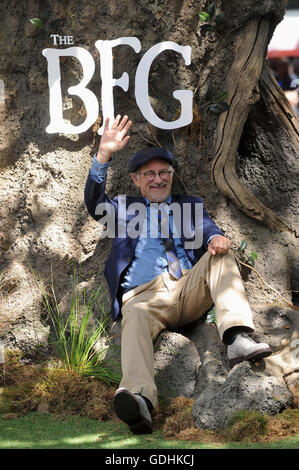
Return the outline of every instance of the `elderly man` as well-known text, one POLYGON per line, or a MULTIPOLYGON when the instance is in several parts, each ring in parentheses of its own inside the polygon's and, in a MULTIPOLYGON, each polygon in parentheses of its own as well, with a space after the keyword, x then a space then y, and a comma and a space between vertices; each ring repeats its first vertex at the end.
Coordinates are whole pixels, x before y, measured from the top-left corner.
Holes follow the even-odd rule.
POLYGON ((127 134, 132 122, 118 115, 110 129, 108 119, 86 183, 85 202, 89 213, 95 220, 100 220, 98 206, 105 203, 106 212, 115 218, 116 231, 110 255, 105 267, 105 275, 110 289, 112 301, 112 315, 115 320, 121 312, 122 320, 121 359, 122 367, 122 380, 114 398, 114 405, 117 416, 128 425, 133 433, 139 434, 152 432, 151 413, 157 401, 157 391, 154 378, 154 363, 153 342, 163 329, 180 327, 199 319, 214 303, 218 330, 221 339, 227 346, 227 354, 231 366, 245 360, 256 360, 272 354, 268 344, 254 342, 251 337, 254 327, 251 313, 237 265, 229 250, 231 243, 208 215, 201 198, 182 195, 175 195, 171 192, 173 177, 173 155, 165 148, 149 147, 132 156, 129 161, 129 170, 133 181, 140 191, 141 197, 127 197, 125 202, 127 210, 123 224, 117 225, 120 213, 120 196, 109 199, 105 193, 106 172, 111 162, 112 154, 124 148, 130 138, 127 134), (139 236, 133 236, 129 228, 132 217, 132 204, 144 208, 144 216, 139 228, 139 236), (190 244, 190 237, 186 237, 185 228, 188 223, 189 233, 200 233, 200 244, 190 244), (201 225, 197 224, 196 209, 201 206, 201 225), (179 219, 175 217, 171 207, 179 208, 179 219), (157 215, 156 233, 151 218, 157 215), (119 234, 124 225, 126 231, 119 234), (168 225, 165 230, 165 219, 168 225))

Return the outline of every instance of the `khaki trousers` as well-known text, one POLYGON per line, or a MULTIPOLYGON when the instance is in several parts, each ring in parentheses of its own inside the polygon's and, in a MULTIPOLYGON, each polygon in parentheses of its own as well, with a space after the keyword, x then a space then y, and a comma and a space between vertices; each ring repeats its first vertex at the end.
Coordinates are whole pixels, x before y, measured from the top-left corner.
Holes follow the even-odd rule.
POLYGON ((251 310, 246 297, 244 288, 238 268, 234 258, 230 253, 223 255, 211 255, 207 252, 200 259, 192 269, 183 271, 183 275, 179 280, 175 280, 169 273, 164 273, 147 283, 141 285, 123 294, 122 320, 121 360, 123 377, 120 386, 128 389, 133 393, 139 393, 148 398, 155 407, 157 400, 157 390, 154 379, 154 359, 153 342, 161 331, 167 328, 177 328, 199 319, 214 302, 215 306, 217 325, 221 340, 226 329, 235 326, 245 326, 254 330, 251 310))

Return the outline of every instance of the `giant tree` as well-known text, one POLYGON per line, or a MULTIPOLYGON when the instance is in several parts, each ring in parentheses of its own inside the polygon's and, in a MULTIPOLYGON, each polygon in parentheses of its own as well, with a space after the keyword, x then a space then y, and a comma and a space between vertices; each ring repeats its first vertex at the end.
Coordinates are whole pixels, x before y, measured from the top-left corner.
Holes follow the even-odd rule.
MULTIPOLYGON (((111 242, 87 214, 83 201, 84 183, 99 139, 98 130, 102 121, 102 108, 96 121, 85 133, 68 135, 45 133, 50 120, 47 62, 41 51, 46 48, 67 47, 66 43, 56 46, 51 35, 72 36, 74 45, 86 48, 95 60, 95 72, 88 86, 101 101, 100 56, 95 46, 96 40, 123 37, 138 37, 142 46, 140 53, 127 46, 116 47, 113 54, 114 77, 118 78, 126 70, 129 75, 129 86, 126 92, 119 87, 113 88, 115 113, 128 114, 133 121, 130 144, 113 160, 106 189, 112 194, 134 192, 126 167, 130 154, 140 147, 153 144, 169 147, 176 159, 177 190, 203 196, 210 214, 233 242, 233 248, 241 269, 247 293, 253 309, 259 338, 267 340, 276 351, 291 346, 298 335, 298 309, 296 301, 299 280, 296 244, 298 207, 298 121, 270 69, 267 59, 267 47, 277 24, 281 21, 285 13, 286 1, 176 0, 78 1, 22 2, 3 0, 0 7, 0 32, 1 182, 1 268, 2 310, 1 336, 8 345, 21 347, 28 352, 46 340, 49 331, 40 321, 41 299, 27 262, 43 275, 49 276, 51 267, 55 274, 58 300, 69 286, 71 260, 79 261, 85 279, 90 286, 103 282, 103 266, 111 242), (148 88, 152 109, 164 121, 173 121, 181 115, 180 103, 172 96, 175 89, 193 90, 193 121, 187 126, 169 131, 152 126, 145 118, 136 103, 134 86, 136 69, 145 52, 156 43, 168 41, 192 47, 191 64, 187 66, 179 53, 167 49, 157 56, 150 69, 148 88)), ((60 59, 64 118, 75 125, 83 122, 86 116, 84 102, 68 93, 68 87, 77 84, 82 78, 82 68, 76 58, 64 57, 60 59)), ((214 335, 213 326, 200 324, 197 329, 182 332, 197 343, 204 367, 203 352, 193 333, 214 335)), ((289 361, 279 372, 269 363, 270 370, 281 378, 295 378, 294 366, 289 361)))

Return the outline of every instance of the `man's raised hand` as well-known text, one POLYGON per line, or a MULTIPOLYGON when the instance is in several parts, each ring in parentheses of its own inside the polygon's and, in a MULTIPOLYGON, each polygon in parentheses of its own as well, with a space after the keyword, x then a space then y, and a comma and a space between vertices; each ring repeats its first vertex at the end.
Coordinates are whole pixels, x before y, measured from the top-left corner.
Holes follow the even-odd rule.
POLYGON ((97 160, 101 163, 105 163, 110 160, 111 154, 120 150, 126 145, 130 137, 126 135, 130 127, 131 127, 132 121, 128 120, 128 116, 125 115, 121 120, 121 115, 117 115, 117 116, 109 130, 109 117, 105 121, 104 130, 99 146, 97 156, 97 160))

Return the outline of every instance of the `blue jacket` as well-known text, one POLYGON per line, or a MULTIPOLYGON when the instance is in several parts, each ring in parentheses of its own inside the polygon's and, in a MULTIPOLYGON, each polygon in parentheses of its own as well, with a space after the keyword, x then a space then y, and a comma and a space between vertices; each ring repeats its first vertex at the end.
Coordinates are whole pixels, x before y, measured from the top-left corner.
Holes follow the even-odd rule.
MULTIPOLYGON (((118 238, 116 229, 116 234, 112 246, 111 251, 105 266, 104 274, 110 290, 112 304, 111 305, 111 313, 114 321, 120 313, 122 292, 120 285, 122 281, 122 276, 133 259, 138 238, 132 238, 127 235, 123 238, 118 238)), ((99 203, 104 202, 108 203, 110 207, 114 207, 117 222, 118 200, 117 196, 112 199, 108 198, 105 192, 106 180, 102 183, 98 183, 93 180, 89 173, 86 183, 84 195, 84 199, 89 214, 96 220, 104 215, 98 216, 95 213, 96 207, 99 203)), ((193 266, 207 250, 207 241, 213 235, 223 235, 223 233, 209 217, 205 208, 203 206, 203 243, 201 247, 196 249, 185 249, 187 255, 193 266)), ((184 203, 191 203, 191 230, 194 230, 195 203, 203 203, 203 199, 185 195, 172 195, 172 202, 179 203, 183 216, 184 203)), ((146 204, 143 197, 126 197, 126 207, 135 202, 146 204)), ((181 238, 183 245, 185 241, 183 227, 181 227, 181 238)), ((127 215, 126 225, 136 215, 127 215)))

